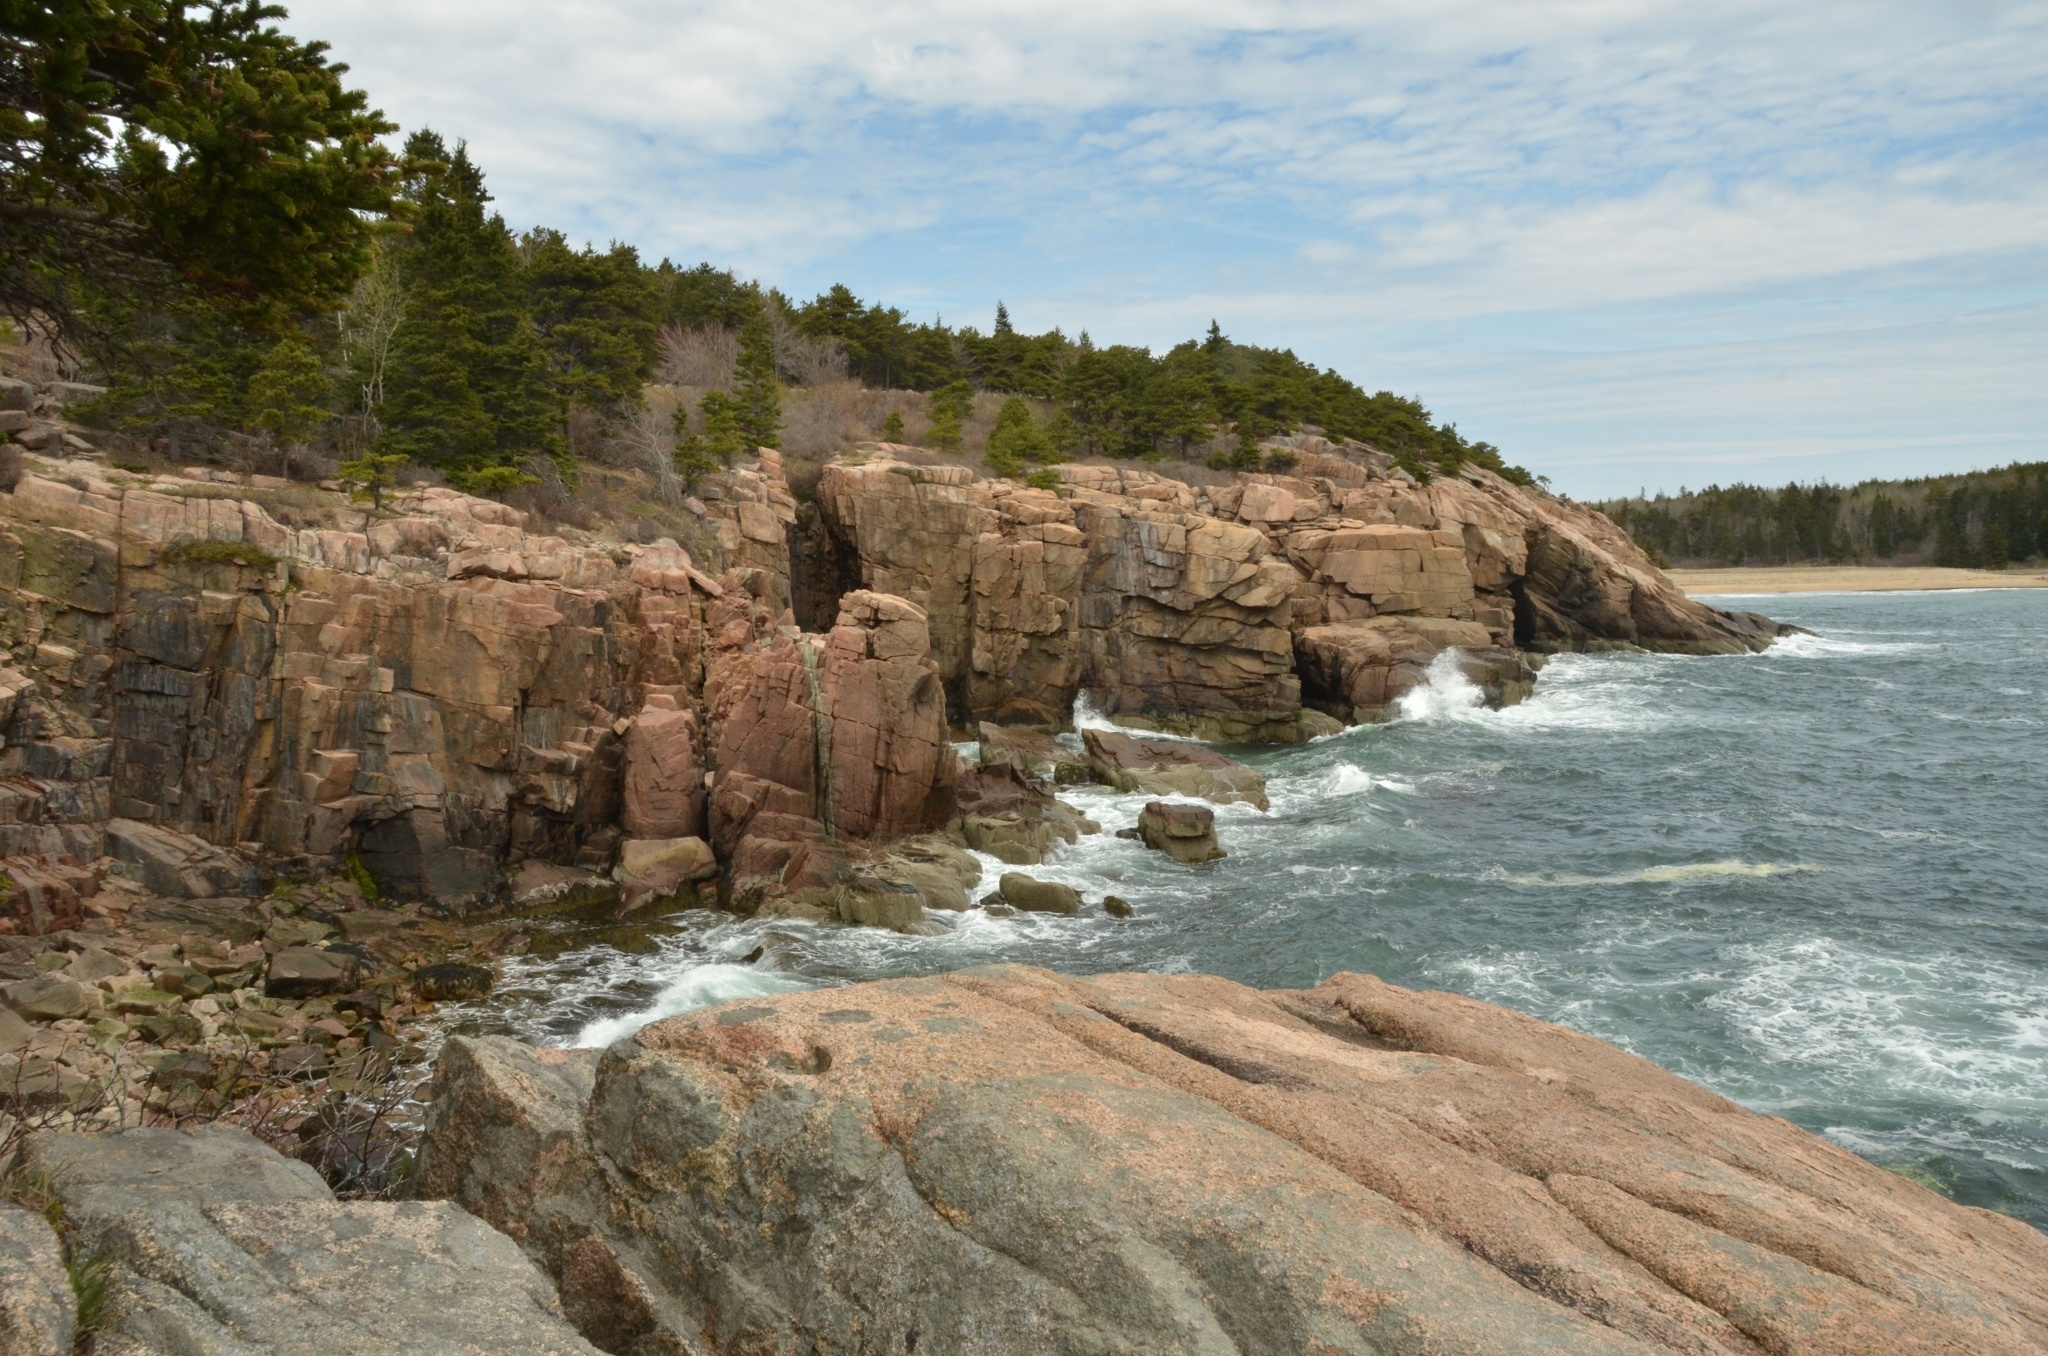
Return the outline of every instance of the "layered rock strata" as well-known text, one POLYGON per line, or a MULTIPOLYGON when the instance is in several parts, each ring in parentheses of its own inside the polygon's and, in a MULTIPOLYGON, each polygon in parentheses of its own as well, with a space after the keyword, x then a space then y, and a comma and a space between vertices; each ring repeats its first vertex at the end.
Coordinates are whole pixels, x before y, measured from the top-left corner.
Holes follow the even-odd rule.
POLYGON ((2023 1223, 1953 1203, 1781 1121, 1758 1116, 1602 1042, 1479 1002, 1343 974, 1307 991, 1259 992, 1210 977, 1119 975, 1074 980, 1015 966, 734 1003, 658 1023, 604 1051, 536 1051, 502 1038, 452 1041, 437 1072, 418 1187, 461 1203, 513 1237, 563 1286, 564 1309, 607 1351, 763 1351, 1555 1353, 2019 1356, 2048 1348, 2048 1242, 2023 1223))

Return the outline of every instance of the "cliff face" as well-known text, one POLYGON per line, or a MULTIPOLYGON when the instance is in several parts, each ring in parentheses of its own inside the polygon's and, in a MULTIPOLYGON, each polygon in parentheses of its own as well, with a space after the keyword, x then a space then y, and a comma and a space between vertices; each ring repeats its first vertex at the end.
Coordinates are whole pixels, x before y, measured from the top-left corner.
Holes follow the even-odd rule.
POLYGON ((1760 648, 1779 632, 1766 618, 1721 612, 1685 598, 1607 519, 1474 467, 1422 486, 1403 474, 1313 450, 1319 439, 1299 439, 1296 475, 1245 474, 1224 485, 1200 488, 1142 470, 1086 466, 1056 468, 1057 491, 977 479, 960 467, 916 467, 884 457, 826 467, 818 503, 833 545, 867 587, 906 597, 930 614, 934 655, 958 715, 1012 724, 1059 725, 1082 690, 1109 712, 1220 739, 1289 740, 1324 726, 1302 719, 1303 705, 1348 721, 1379 718, 1439 652, 1455 646, 1496 698, 1517 699, 1534 676, 1517 654, 1631 646, 1688 653, 1730 653, 1760 648))
POLYGON ((1755 1115, 1606 1043, 1470 999, 1341 974, 1308 991, 1261 992, 1202 975, 1069 978, 1020 967, 984 967, 935 978, 878 982, 727 1005, 666 1020, 602 1051, 533 1050, 501 1038, 451 1042, 438 1069, 416 1189, 457 1201, 512 1237, 562 1286, 563 1310, 608 1352, 915 1351, 999 1353, 1595 1353, 2012 1356, 2048 1349, 2048 1243, 2026 1224, 1949 1201, 1783 1122, 1755 1115))
POLYGON ((698 552, 535 534, 510 507, 434 488, 397 492, 381 512, 308 486, 201 471, 153 478, 82 462, 40 463, 0 500, 0 683, 0 852, 13 885, 0 924, 39 932, 66 925, 110 865, 170 894, 237 894, 270 867, 358 859, 388 893, 461 906, 489 896, 500 864, 528 859, 610 870, 623 841, 705 837, 741 901, 839 890, 825 913, 875 915, 874 901, 844 903, 877 845, 941 826, 952 814, 948 718, 1057 727, 1083 690, 1120 717, 1218 738, 1293 740, 1342 720, 1379 718, 1438 652, 1453 647, 1498 700, 1516 700, 1532 678, 1523 651, 1627 644, 1705 652, 1761 647, 1775 631, 1764 619, 1721 613, 1684 599, 1604 518, 1476 470, 1428 485, 1303 447, 1299 476, 1248 475, 1204 490, 1135 469, 1064 467, 1054 491, 869 456, 826 468, 817 503, 832 571, 797 569, 824 635, 799 631, 790 604, 798 509, 773 452, 709 487, 698 552))

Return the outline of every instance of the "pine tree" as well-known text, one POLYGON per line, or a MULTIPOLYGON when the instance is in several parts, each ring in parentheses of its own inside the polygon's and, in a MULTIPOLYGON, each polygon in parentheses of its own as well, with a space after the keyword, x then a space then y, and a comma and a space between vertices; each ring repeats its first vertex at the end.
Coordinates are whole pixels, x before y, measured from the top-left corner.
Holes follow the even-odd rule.
POLYGON ((353 484, 351 498, 369 501, 374 509, 381 510, 383 493, 395 486, 395 472, 409 460, 404 454, 365 452, 361 457, 343 461, 338 468, 340 478, 353 484))
POLYGON ((900 412, 891 410, 884 421, 881 432, 881 439, 886 442, 899 444, 903 442, 906 436, 904 422, 900 412))
POLYGON ((764 303, 741 330, 732 399, 733 413, 740 434, 746 441, 746 449, 779 447, 780 407, 780 389, 776 378, 772 334, 764 303))
POLYGON ((1011 396, 1002 406, 986 443, 984 462, 992 470, 1003 476, 1017 476, 1029 465, 1060 459, 1032 417, 1029 408, 1021 398, 1011 396))
POLYGON ((958 448, 962 440, 964 422, 972 407, 973 388, 965 379, 957 379, 933 391, 929 404, 929 426, 925 437, 928 445, 948 450, 958 448))
POLYGON ((533 320, 546 347, 559 392, 568 403, 611 414, 638 401, 641 388, 652 372, 656 335, 656 295, 633 247, 616 244, 604 255, 589 247, 573 250, 560 231, 536 228, 521 241, 533 320))
POLYGON ((272 346, 249 383, 246 417, 250 428, 268 433, 278 449, 281 473, 289 479, 293 449, 307 443, 327 422, 330 415, 325 403, 331 395, 331 383, 318 354, 303 334, 293 331, 272 346))
POLYGON ((736 401, 724 392, 710 391, 699 401, 699 410, 705 430, 703 439, 707 452, 724 465, 731 466, 736 456, 748 450, 747 435, 740 421, 740 412, 736 401))
POLYGON ((486 215, 483 177, 460 144, 450 157, 437 135, 422 131, 408 140, 407 157, 435 165, 414 194, 418 203, 413 232, 399 256, 407 290, 407 323, 396 334, 387 375, 381 448, 421 463, 470 471, 514 463, 536 455, 564 456, 567 451, 560 431, 562 403, 550 378, 546 349, 527 312, 527 285, 518 250, 501 216, 486 215))

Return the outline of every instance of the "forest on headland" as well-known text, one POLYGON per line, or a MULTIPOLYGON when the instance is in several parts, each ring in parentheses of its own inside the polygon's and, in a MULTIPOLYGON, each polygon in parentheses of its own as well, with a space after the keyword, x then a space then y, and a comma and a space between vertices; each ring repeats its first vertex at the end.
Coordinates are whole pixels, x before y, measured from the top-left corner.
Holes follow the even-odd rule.
POLYGON ((1988 470, 1904 480, 1869 480, 1850 486, 1789 484, 1777 489, 1741 484, 1611 501, 1594 505, 1621 526, 1661 565, 1692 568, 1820 563, 1856 563, 1993 568, 2048 557, 2048 461, 1988 470))
POLYGON ((10 318, 13 360, 105 389, 66 408, 136 455, 375 485, 424 475, 479 494, 572 488, 586 466, 653 468, 668 494, 759 444, 820 458, 864 440, 920 443, 1013 476, 1071 457, 1188 461, 1223 471, 1262 468, 1261 438, 1304 429, 1373 444, 1420 478, 1473 461, 1526 484, 1530 477, 1411 398, 1365 388, 1288 350, 1233 342, 1218 325, 1165 351, 1015 327, 998 299, 989 328, 922 319, 838 284, 805 301, 711 264, 649 263, 631 243, 580 244, 546 225, 517 229, 493 208, 485 174, 462 143, 421 128, 402 138, 320 45, 283 34, 276 5, 125 0, 22 8, 0 61, 0 306, 10 318))

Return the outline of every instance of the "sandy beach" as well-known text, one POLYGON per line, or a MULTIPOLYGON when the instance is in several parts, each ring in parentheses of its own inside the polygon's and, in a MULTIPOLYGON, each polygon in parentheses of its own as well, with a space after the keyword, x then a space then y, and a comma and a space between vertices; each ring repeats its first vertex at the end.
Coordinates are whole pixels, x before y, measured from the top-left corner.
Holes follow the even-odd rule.
POLYGON ((1791 566, 1760 568, 1676 569, 1665 572, 1689 595, 1759 594, 1810 592, 2032 588, 2048 587, 2048 570, 2040 567, 2014 567, 1998 571, 1940 567, 1838 566, 1791 566))

